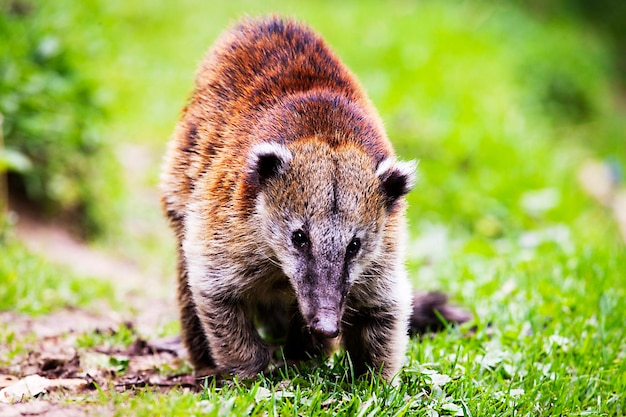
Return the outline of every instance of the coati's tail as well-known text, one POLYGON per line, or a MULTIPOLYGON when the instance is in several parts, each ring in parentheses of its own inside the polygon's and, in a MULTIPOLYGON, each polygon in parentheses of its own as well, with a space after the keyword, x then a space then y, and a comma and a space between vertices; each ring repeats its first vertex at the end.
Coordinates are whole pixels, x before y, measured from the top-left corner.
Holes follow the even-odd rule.
POLYGON ((448 303, 448 295, 438 292, 418 293, 414 293, 413 304, 413 309, 410 321, 410 332, 411 336, 424 334, 424 333, 443 330, 447 324, 460 324, 471 320, 473 316, 470 312, 458 306, 448 303))

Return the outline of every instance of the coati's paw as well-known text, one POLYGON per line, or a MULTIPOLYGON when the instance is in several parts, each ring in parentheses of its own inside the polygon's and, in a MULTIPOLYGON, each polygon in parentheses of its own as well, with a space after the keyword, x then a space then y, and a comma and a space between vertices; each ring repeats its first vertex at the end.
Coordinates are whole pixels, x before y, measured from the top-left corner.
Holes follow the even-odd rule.
POLYGON ((247 352, 241 352, 241 355, 245 355, 245 362, 241 358, 239 363, 237 363, 233 360, 220 366, 220 373, 226 374, 235 375, 243 379, 252 378, 258 374, 266 370, 270 361, 271 352, 268 346, 259 346, 254 348, 249 347, 247 352))
POLYGON ((202 380, 205 378, 209 377, 213 377, 219 374, 219 373, 215 367, 209 366, 204 367, 194 368, 194 377, 198 380, 202 380))

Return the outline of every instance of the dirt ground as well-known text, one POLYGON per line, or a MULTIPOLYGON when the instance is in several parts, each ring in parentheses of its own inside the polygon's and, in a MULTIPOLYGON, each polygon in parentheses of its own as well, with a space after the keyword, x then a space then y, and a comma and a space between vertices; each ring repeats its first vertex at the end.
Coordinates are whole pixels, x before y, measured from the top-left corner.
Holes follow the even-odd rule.
POLYGON ((38 318, 12 312, 0 312, 0 320, 27 351, 15 357, 8 368, 0 369, 0 416, 76 416, 113 414, 114 410, 93 404, 93 399, 98 393, 97 387, 102 390, 128 390, 149 386, 164 390, 176 387, 193 390, 199 386, 184 360, 185 353, 178 337, 154 339, 159 327, 178 318, 172 288, 161 288, 148 294, 142 289, 147 281, 138 268, 127 261, 93 248, 75 238, 61 226, 43 222, 23 213, 16 222, 15 233, 33 252, 41 254, 59 264, 67 266, 76 273, 115 282, 125 304, 132 305, 132 311, 122 313, 115 311, 104 303, 96 305, 89 309, 63 309, 38 318), (77 348, 77 339, 88 333, 113 338, 121 331, 130 336, 133 340, 128 348, 109 347, 77 348), (171 374, 163 375, 162 369, 173 370, 171 374))

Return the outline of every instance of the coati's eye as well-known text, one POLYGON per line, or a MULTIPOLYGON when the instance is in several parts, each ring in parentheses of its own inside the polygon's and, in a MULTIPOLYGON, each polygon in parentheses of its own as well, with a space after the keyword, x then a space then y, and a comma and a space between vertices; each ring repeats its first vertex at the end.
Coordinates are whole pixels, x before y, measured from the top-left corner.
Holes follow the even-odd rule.
POLYGON ((309 241, 308 237, 307 236, 302 230, 298 230, 292 233, 292 244, 298 248, 303 248, 308 245, 309 241))
POLYGON ((358 252, 361 246, 361 242, 360 239, 355 237, 351 241, 348 245, 347 247, 346 254, 348 257, 354 257, 358 252))

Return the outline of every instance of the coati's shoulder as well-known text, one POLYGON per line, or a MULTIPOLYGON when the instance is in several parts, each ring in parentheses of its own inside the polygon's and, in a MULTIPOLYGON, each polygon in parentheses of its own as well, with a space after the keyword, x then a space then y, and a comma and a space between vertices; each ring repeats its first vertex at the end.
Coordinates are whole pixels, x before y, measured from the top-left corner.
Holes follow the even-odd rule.
MULTIPOLYGON (((217 99, 223 102, 231 101, 238 111, 260 107, 267 108, 282 97, 296 92, 317 89, 330 89, 357 100, 362 95, 355 78, 336 56, 323 39, 307 26, 298 22, 274 16, 254 19, 243 19, 218 39, 199 68, 196 81, 196 88, 199 93, 206 88, 213 90, 217 99)), ((229 109, 220 107, 221 111, 229 109)))
MULTIPOLYGON (((213 135, 206 136, 213 142, 225 141, 224 145, 230 145, 229 140, 238 140, 237 146, 249 144, 250 138, 244 138, 245 134, 257 130, 263 118, 267 119, 267 111, 280 107, 279 113, 296 109, 305 96, 315 94, 337 106, 337 101, 348 101, 365 112, 358 117, 369 119, 379 125, 378 130, 382 132, 382 126, 377 114, 356 78, 334 53, 324 40, 306 25, 293 21, 274 16, 257 19, 246 19, 232 28, 216 42, 200 66, 196 79, 195 89, 189 105, 185 110, 183 119, 190 127, 201 125, 211 128, 213 135), (223 126, 228 126, 226 133, 223 126)), ((330 120, 329 116, 319 120, 330 120)))

